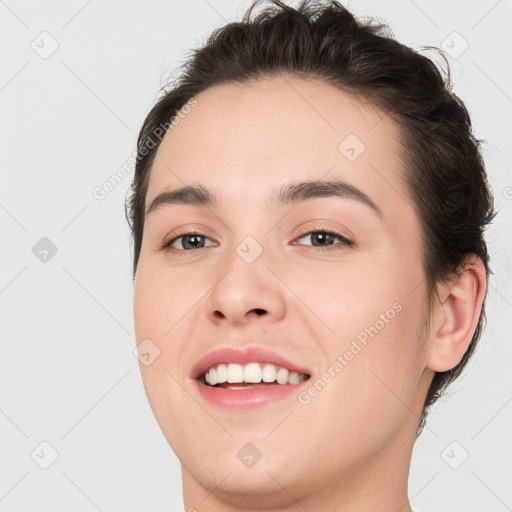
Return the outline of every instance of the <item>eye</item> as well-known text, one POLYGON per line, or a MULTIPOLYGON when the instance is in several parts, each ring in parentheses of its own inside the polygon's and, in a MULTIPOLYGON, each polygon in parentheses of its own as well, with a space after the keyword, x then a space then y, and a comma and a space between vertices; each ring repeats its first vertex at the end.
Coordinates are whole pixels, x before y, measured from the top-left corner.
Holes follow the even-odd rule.
POLYGON ((350 247, 354 245, 354 243, 343 235, 335 231, 322 229, 323 230, 317 230, 309 231, 302 233, 298 241, 309 236, 312 242, 312 246, 320 250, 328 250, 334 247, 337 244, 330 244, 336 239, 340 240, 342 245, 350 247))
POLYGON ((198 249, 205 247, 204 242, 201 241, 201 239, 205 239, 209 240, 206 236, 201 234, 197 232, 192 232, 190 233, 186 233, 170 239, 162 244, 160 248, 163 250, 171 250, 183 253, 184 252, 190 252, 191 250, 198 249), (172 246, 178 241, 182 248, 177 248, 172 246))
MULTIPOLYGON (((320 229, 322 230, 304 231, 298 240, 311 236, 312 246, 321 251, 333 249, 337 245, 352 247, 354 243, 342 234, 332 230, 320 229), (336 244, 332 244, 337 238, 342 243, 336 244)), ((179 253, 189 252, 206 247, 204 240, 211 240, 204 235, 198 232, 191 232, 175 236, 168 240, 163 242, 159 249, 166 251, 171 251, 179 253), (178 242, 181 247, 174 247, 178 242)), ((214 243, 210 245, 216 245, 214 243)))

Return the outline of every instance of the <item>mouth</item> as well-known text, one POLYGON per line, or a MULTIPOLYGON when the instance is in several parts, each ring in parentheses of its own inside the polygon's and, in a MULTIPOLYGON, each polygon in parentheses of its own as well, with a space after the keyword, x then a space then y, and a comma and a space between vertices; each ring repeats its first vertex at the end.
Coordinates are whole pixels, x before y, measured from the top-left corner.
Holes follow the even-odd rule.
POLYGON ((269 349, 255 346, 246 346, 245 348, 221 347, 209 352, 198 361, 191 370, 190 377, 195 382, 197 390, 202 398, 214 405, 225 408, 234 409, 252 409, 291 396, 299 390, 312 375, 311 370, 297 364, 269 349))

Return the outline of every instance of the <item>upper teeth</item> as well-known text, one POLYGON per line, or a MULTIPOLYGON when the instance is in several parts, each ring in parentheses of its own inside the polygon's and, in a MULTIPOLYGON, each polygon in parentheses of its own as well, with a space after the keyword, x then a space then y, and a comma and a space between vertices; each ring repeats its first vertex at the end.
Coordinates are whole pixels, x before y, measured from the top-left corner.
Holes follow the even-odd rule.
POLYGON ((204 374, 206 382, 212 386, 218 384, 226 382, 231 383, 238 383, 245 382, 249 383, 272 382, 277 381, 278 384, 296 384, 306 378, 306 374, 300 374, 294 371, 290 371, 283 367, 279 367, 269 363, 264 363, 252 362, 245 365, 233 363, 226 364, 222 363, 212 367, 204 374))

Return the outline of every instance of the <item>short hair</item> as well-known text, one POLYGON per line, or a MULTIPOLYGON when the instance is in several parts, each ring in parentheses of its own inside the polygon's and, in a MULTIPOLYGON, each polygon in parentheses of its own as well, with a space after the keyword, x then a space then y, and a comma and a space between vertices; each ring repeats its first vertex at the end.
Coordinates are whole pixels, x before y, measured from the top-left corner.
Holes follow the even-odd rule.
MULTIPOLYGON (((233 22, 214 30, 201 48, 195 50, 182 67, 180 76, 169 87, 163 86, 163 93, 145 118, 138 137, 135 174, 125 206, 125 213, 132 232, 134 247, 133 273, 135 277, 142 241, 146 196, 151 168, 161 140, 153 141, 152 137, 159 126, 168 126, 185 104, 201 92, 215 85, 234 83, 243 84, 253 80, 290 75, 305 79, 312 78, 320 79, 357 99, 374 105, 396 122, 399 129, 405 184, 413 200, 422 231, 422 263, 428 296, 429 316, 438 284, 460 276, 465 258, 472 253, 482 260, 488 279, 490 271, 484 230, 494 217, 493 195, 488 183, 479 140, 474 137, 469 113, 462 100, 453 92, 448 61, 440 49, 427 46, 422 48, 437 51, 446 62, 447 74, 444 78, 432 60, 395 40, 388 25, 358 20, 337 1, 302 0, 295 9, 278 0, 273 0, 256 16, 252 16, 254 8, 262 2, 255 0, 245 14, 241 22, 233 22)), ((481 335, 485 319, 485 296, 481 313, 469 347, 459 363, 448 371, 436 372, 427 394, 416 436, 421 433, 430 407, 465 368, 481 335)))

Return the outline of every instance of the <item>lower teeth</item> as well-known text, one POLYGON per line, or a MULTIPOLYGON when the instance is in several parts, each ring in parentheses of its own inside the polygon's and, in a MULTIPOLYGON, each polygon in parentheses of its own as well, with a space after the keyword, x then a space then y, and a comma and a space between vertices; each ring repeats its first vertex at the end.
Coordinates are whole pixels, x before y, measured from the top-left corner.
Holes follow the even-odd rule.
POLYGON ((236 390, 241 389, 246 389, 248 387, 262 387, 259 385, 255 385, 253 386, 228 386, 224 389, 236 390))
POLYGON ((243 389, 251 387, 260 387, 277 384, 275 381, 270 383, 261 382, 256 384, 257 383, 232 383, 234 384, 225 383, 217 384, 210 387, 214 387, 228 389, 243 389))

